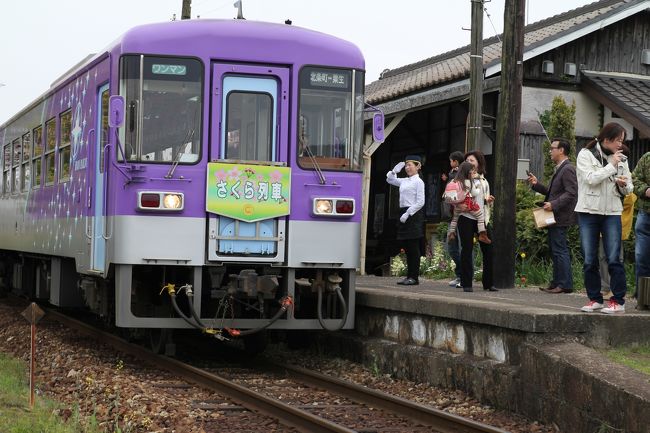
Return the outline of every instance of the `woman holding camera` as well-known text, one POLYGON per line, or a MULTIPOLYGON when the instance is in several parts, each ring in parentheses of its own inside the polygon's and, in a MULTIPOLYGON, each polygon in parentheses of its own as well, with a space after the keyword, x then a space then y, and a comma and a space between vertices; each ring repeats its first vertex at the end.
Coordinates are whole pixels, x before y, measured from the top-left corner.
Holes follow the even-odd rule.
POLYGON ((622 230, 621 215, 623 208, 622 198, 632 191, 631 175, 626 158, 621 150, 626 134, 625 130, 619 123, 611 122, 603 127, 597 137, 585 146, 578 154, 576 164, 576 171, 578 183, 578 200, 575 210, 577 214, 584 261, 583 267, 584 281, 589 301, 581 310, 585 312, 593 312, 599 310, 604 313, 623 313, 625 309, 626 280, 624 268, 619 256, 622 230), (610 288, 612 295, 605 306, 601 292, 601 278, 599 270, 598 247, 601 236, 607 260, 610 277, 610 288))

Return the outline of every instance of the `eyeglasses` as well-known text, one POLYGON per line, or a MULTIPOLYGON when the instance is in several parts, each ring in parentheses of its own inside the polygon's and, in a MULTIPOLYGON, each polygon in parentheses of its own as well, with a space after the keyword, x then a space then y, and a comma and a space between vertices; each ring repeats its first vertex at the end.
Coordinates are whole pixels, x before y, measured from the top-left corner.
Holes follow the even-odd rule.
POLYGON ((550 150, 558 149, 560 147, 556 146, 550 146, 550 150))

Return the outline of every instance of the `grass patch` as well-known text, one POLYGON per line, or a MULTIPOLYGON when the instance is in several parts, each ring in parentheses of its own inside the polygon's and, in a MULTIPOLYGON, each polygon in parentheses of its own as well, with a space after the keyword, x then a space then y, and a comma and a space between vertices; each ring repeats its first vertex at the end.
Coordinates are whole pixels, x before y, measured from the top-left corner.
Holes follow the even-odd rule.
POLYGON ((622 364, 639 371, 649 376, 650 376, 650 345, 642 345, 635 347, 625 347, 612 349, 605 351, 606 356, 613 361, 622 364))
POLYGON ((72 415, 66 423, 54 413, 59 406, 54 403, 37 395, 33 410, 29 410, 29 387, 28 368, 23 362, 11 358, 0 352, 0 433, 95 433, 101 431, 91 423, 82 424, 76 411, 72 415))

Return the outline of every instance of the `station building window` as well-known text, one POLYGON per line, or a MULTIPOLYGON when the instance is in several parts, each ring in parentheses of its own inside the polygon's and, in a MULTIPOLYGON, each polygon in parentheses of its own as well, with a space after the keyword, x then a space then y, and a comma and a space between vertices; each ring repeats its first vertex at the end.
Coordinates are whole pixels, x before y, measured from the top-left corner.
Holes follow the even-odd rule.
POLYGON ((21 178, 20 171, 20 166, 22 158, 22 143, 20 138, 18 138, 13 141, 13 159, 12 180, 13 184, 11 189, 12 193, 16 193, 20 191, 20 182, 21 178))
POLYGON ((32 182, 32 188, 36 188, 40 187, 41 183, 42 169, 42 140, 43 136, 42 131, 42 126, 38 126, 32 130, 32 165, 33 169, 32 182))
POLYGON ((71 135, 72 125, 71 110, 68 111, 60 115, 59 142, 58 158, 59 164, 59 171, 58 178, 59 182, 67 182, 70 178, 71 143, 71 135))
POLYGON ((47 121, 45 125, 46 130, 45 135, 46 139, 45 144, 44 160, 45 186, 54 184, 55 178, 55 161, 56 139, 56 119, 53 118, 47 121))
POLYGON ((31 180, 31 132, 28 132, 22 136, 22 150, 21 189, 22 191, 26 191, 30 188, 31 180))

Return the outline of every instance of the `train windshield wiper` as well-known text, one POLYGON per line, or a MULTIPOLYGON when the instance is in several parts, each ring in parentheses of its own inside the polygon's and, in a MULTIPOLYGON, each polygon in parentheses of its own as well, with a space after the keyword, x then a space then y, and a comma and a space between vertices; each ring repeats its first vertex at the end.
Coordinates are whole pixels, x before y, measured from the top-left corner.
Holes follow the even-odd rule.
POLYGON ((304 148, 314 167, 314 168, 318 175, 320 184, 323 185, 327 182, 326 181, 325 177, 310 148, 307 144, 308 143, 304 143, 304 148))
POLYGON ((185 154, 189 144, 191 146, 194 134, 194 130, 188 130, 185 138, 180 144, 175 157, 171 166, 168 172, 164 177, 168 179, 172 178, 177 167, 180 161, 182 155, 185 154))

